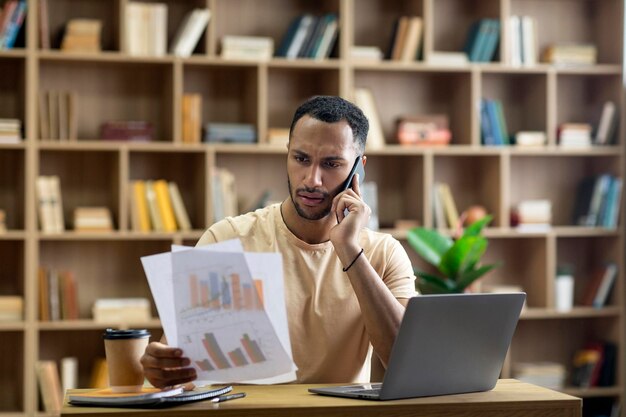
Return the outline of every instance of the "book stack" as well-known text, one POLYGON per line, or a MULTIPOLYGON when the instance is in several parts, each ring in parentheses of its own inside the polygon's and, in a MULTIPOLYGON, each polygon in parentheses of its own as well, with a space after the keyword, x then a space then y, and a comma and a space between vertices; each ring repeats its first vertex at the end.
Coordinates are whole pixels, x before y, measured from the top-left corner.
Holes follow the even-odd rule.
POLYGON ((423 32, 423 21, 421 17, 415 16, 402 16, 394 22, 392 41, 387 52, 387 58, 394 61, 409 62, 415 61, 419 58, 421 51, 423 32))
POLYGON ((138 56, 165 56, 167 49, 167 21, 168 9, 166 4, 162 3, 150 3, 136 2, 132 1, 127 3, 125 11, 125 50, 129 55, 138 56))
POLYGON ((272 58, 274 51, 274 42, 272 38, 267 37, 237 36, 230 35, 222 37, 222 42, 221 57, 225 59, 238 59, 243 60, 266 61, 272 58))
POLYGON ((499 146, 500 145, 508 145, 511 143, 504 114, 502 103, 498 100, 482 99, 480 112, 481 122, 481 139, 483 145, 499 146))
POLYGON ((567 374, 566 367, 560 363, 550 362, 526 362, 524 363, 516 363, 513 367, 513 377, 520 381, 544 387, 555 390, 559 390, 564 388, 567 374))
POLYGON ((616 139, 616 133, 618 121, 618 112, 615 103, 611 101, 606 101, 603 105, 599 121, 595 130, 595 134, 593 138, 593 143, 597 145, 605 145, 614 144, 616 139))
POLYGON ((0 9, 0 49, 10 49, 14 47, 18 35, 23 25, 26 16, 27 4, 26 0, 10 0, 4 3, 4 7, 0 9))
POLYGON ((113 225, 111 213, 109 209, 105 207, 77 207, 74 211, 73 223, 75 232, 111 232, 113 229, 113 225))
POLYGON ((293 20, 289 26, 276 52, 276 57, 283 57, 291 59, 300 58, 324 59, 330 57, 335 46, 338 33, 338 20, 335 14, 330 13, 323 16, 316 16, 309 14, 300 15, 293 20))
POLYGON ((153 140, 154 130, 152 123, 145 121, 106 121, 101 125, 100 132, 100 139, 105 140, 143 141, 144 142, 153 140))
POLYGON ((174 232, 178 230, 186 231, 191 230, 191 223, 177 184, 161 179, 159 180, 136 180, 131 182, 130 186, 131 190, 130 197, 131 226, 133 231, 147 232, 151 231, 166 232, 174 232))
POLYGON ((199 94, 188 93, 183 95, 182 102, 182 139, 183 143, 200 143, 201 139, 202 107, 202 96, 199 94))
POLYGON ((101 37, 102 21, 95 19, 71 19, 66 25, 65 33, 61 45, 61 50, 68 52, 87 52, 92 53, 101 51, 101 37))
POLYGON ((399 143, 405 145, 448 145, 451 140, 451 132, 449 128, 448 116, 443 114, 435 115, 419 115, 402 117, 398 119, 397 123, 396 136, 399 143))
POLYGON ((521 147, 535 147, 544 146, 547 142, 547 137, 545 132, 541 131, 520 131, 515 133, 515 145, 521 147))
POLYGON ((559 125, 558 132, 559 145, 564 148, 586 148, 591 146, 592 142, 592 126, 587 123, 564 123, 559 125))
POLYGON ((552 217, 552 205, 550 200, 527 200, 519 203, 513 211, 513 218, 512 225, 516 226, 518 231, 529 232, 543 232, 547 230, 551 227, 552 217))
POLYGON ((39 288, 39 315, 41 321, 75 320, 79 318, 79 311, 77 283, 73 273, 69 271, 59 271, 53 268, 40 267, 38 272, 39 288))
POLYGON ((20 119, 0 118, 0 143, 19 143, 22 139, 22 123, 20 119))
POLYGON ((23 320, 24 313, 23 304, 23 296, 6 296, 0 296, 0 321, 19 321, 23 320))
POLYGON ((469 30, 464 49, 470 62, 490 62, 494 59, 500 37, 500 21, 496 19, 481 19, 473 23, 469 30))
POLYGON ((354 61, 367 62, 378 62, 382 60, 384 56, 383 51, 379 47, 375 46, 351 46, 349 54, 349 58, 354 61))
POLYGON ((511 65, 535 65, 537 62, 537 31, 536 18, 529 16, 524 16, 514 15, 509 17, 510 60, 511 65))
POLYGON ((212 172, 211 191, 213 210, 213 222, 216 222, 225 218, 235 216, 239 214, 237 196, 234 175, 226 169, 222 168, 218 168, 212 172))
POLYGON ((221 142, 234 143, 255 143, 257 138, 255 126, 251 124, 235 123, 206 123, 204 129, 205 130, 203 141, 209 143, 221 142))
POLYGON ((606 264, 594 271, 594 272, 585 290, 581 305, 596 308, 603 308, 607 303, 618 274, 618 265, 614 262, 607 262, 606 264))
POLYGON ((449 185, 445 183, 434 183, 433 200, 434 222, 435 227, 439 229, 444 229, 446 228, 455 229, 460 226, 460 219, 457 207, 449 185))
POLYGON ((578 185, 575 202, 572 221, 574 225, 590 227, 601 227, 613 229, 617 227, 621 201, 621 196, 623 183, 623 179, 608 174, 604 174, 599 176, 584 178, 578 185))
POLYGON ((597 341, 588 343, 585 347, 577 351, 574 355, 571 374, 571 382, 574 387, 587 388, 601 386, 613 386, 615 382, 615 378, 617 354, 615 344, 610 342, 601 342, 597 341))
POLYGON ((597 63, 597 47, 592 44, 554 44, 545 48, 542 54, 542 62, 558 65, 566 66, 587 65, 593 65, 597 63))
POLYGON ((39 221, 41 229, 44 233, 62 233, 65 229, 60 180, 59 176, 38 176, 36 183, 36 188, 39 210, 39 221))
POLYGON ((92 308, 93 319, 97 322, 114 323, 124 323, 135 322, 139 323, 151 320, 150 304, 149 300, 145 298, 104 298, 96 300, 92 308))
POLYGON ((40 91, 39 96, 38 120, 39 128, 39 137, 43 140, 77 140, 78 116, 78 96, 76 92, 72 91, 59 91, 51 90, 49 91, 40 91))
POLYGON ((210 10, 197 8, 192 10, 185 16, 172 41, 170 48, 170 53, 176 56, 185 57, 189 57, 193 52, 208 24, 211 14, 210 10))

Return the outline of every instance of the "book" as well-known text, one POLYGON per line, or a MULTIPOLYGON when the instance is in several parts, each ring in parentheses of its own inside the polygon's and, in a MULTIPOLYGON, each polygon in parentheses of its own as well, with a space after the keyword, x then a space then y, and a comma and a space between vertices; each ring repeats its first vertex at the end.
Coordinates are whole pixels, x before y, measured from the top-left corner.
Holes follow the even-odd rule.
POLYGON ((400 60, 404 62, 411 62, 416 60, 420 49, 423 29, 423 21, 421 17, 411 16, 409 19, 407 32, 403 50, 401 51, 400 60))
POLYGON ((201 135, 202 109, 202 97, 200 94, 190 93, 183 94, 182 105, 182 139, 183 143, 200 143, 201 135))
POLYGON ((101 51, 101 39, 102 21, 97 19, 71 19, 67 22, 61 46, 61 50, 67 52, 93 53, 101 51))
POLYGON ((133 1, 129 1, 126 5, 125 12, 125 38, 123 43, 125 52, 134 56, 162 56, 166 54, 167 37, 168 5, 164 3, 146 3, 133 1))
POLYGON ((61 386, 57 363, 55 361, 47 360, 41 360, 36 362, 35 367, 36 374, 44 409, 48 413, 52 413, 59 414, 62 407, 62 402, 63 395, 61 391, 61 386))
POLYGON ((109 232, 113 230, 113 224, 110 210, 106 207, 78 207, 74 209, 74 230, 82 232, 109 232))
POLYGON ((356 88, 354 94, 355 104, 363 111, 369 122, 369 130, 367 138, 366 147, 369 150, 382 149, 385 145, 385 138, 376 103, 374 96, 371 90, 367 88, 356 88))
POLYGON ((48 9, 48 0, 38 0, 38 10, 39 14, 38 19, 38 25, 39 45, 42 50, 50 50, 49 18, 48 9))
POLYGON ((132 200, 131 205, 131 224, 134 231, 149 232, 151 229, 151 222, 147 199, 146 185, 145 181, 139 180, 130 182, 132 190, 131 197, 132 200))
POLYGON ((241 36, 227 35, 222 38, 222 43, 221 57, 225 59, 259 60, 269 60, 272 58, 274 51, 273 39, 268 37, 248 36, 241 36))
POLYGON ((61 374, 62 392, 65 393, 69 389, 74 389, 78 387, 78 359, 75 357, 65 357, 60 360, 61 368, 61 374))
POLYGON ((178 225, 180 230, 185 231, 191 230, 191 225, 188 214, 186 209, 177 184, 174 182, 168 182, 168 188, 170 197, 176 218, 176 221, 178 225))
POLYGON ((391 56, 391 60, 397 61, 401 60, 404 47, 406 40, 410 19, 408 16, 401 16, 399 19, 392 50, 391 56))
POLYGON ((605 145, 613 143, 613 138, 615 134, 618 118, 616 106, 612 101, 606 101, 603 106, 600 118, 594 138, 594 143, 600 145, 605 145))
POLYGON ((225 386, 217 388, 196 388, 190 391, 185 391, 180 387, 162 390, 157 388, 148 388, 144 387, 140 393, 117 393, 113 392, 108 388, 97 390, 88 391, 83 393, 71 393, 68 398, 70 404, 81 406, 108 406, 123 407, 127 406, 134 407, 140 406, 145 407, 157 406, 161 407, 211 399, 232 391, 232 386, 225 386))
POLYGON ((438 191, 440 196, 440 200, 442 204, 446 218, 448 226, 452 229, 456 229, 459 225, 459 216, 456 204, 453 197, 451 190, 448 184, 444 183, 440 183, 438 187, 438 191))
POLYGON ((618 273, 618 268, 617 263, 611 262, 606 265, 605 270, 599 285, 592 302, 592 306, 595 308, 601 308, 605 306, 607 302, 608 298, 616 280, 618 273))
POLYGON ((0 321, 18 321, 23 320, 24 316, 24 299, 22 296, 12 295, 4 295, 0 297, 0 321))
POLYGON ((190 57, 207 26, 211 16, 211 11, 208 9, 204 9, 196 8, 191 11, 185 16, 176 33, 171 43, 170 53, 176 56, 185 57, 190 57))
POLYGON ((163 230, 166 232, 175 232, 177 229, 177 224, 169 193, 167 180, 156 180, 153 184, 160 216, 163 222, 163 230))
POLYGON ((6 216, 7 218, 6 211, 2 209, 0 209, 0 234, 5 233, 6 233, 7 229, 7 221, 6 216))
POLYGON ((160 232, 164 230, 163 219, 162 219, 160 210, 158 205, 156 193, 154 186, 154 181, 148 179, 145 183, 145 188, 147 205, 150 217, 150 222, 152 226, 152 230, 155 231, 160 232))
POLYGON ((106 121, 101 125, 100 132, 100 139, 105 140, 118 140, 141 141, 149 141, 153 140, 154 130, 152 123, 145 121, 106 121))

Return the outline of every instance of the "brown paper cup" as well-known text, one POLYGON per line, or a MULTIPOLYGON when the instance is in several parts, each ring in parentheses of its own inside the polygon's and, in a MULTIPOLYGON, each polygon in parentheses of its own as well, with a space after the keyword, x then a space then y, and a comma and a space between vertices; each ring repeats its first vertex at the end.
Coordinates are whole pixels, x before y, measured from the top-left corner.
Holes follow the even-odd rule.
POLYGON ((114 392, 140 392, 144 382, 143 368, 140 361, 149 341, 150 333, 146 330, 119 330, 107 329, 103 335, 105 346, 105 350, 108 367, 110 388, 114 392))

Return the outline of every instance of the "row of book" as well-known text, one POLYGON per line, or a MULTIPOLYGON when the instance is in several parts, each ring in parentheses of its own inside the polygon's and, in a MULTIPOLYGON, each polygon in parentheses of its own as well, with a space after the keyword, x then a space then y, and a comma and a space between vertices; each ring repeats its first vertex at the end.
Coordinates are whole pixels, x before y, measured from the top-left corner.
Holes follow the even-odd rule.
POLYGON ((417 60, 421 54, 423 31, 423 18, 416 16, 401 16, 394 22, 393 31, 390 44, 386 54, 387 58, 394 61, 409 62, 417 60))
POLYGON ((584 348, 577 351, 574 356, 571 377, 571 382, 573 386, 583 388, 612 386, 615 384, 617 355, 617 349, 615 344, 611 342, 598 342, 589 342, 584 348))
POLYGON ((78 291, 78 284, 72 271, 60 271, 54 268, 40 267, 38 271, 39 291, 39 316, 41 321, 75 320, 79 318, 78 291))
POLYGON ((22 123, 20 119, 10 118, 0 118, 0 143, 19 143, 22 139, 22 123))
POLYGON ((536 18, 529 16, 514 15, 509 17, 509 23, 510 59, 510 63, 517 66, 522 65, 535 65, 537 62, 537 29, 536 18))
POLYGON ((460 216, 453 196, 449 185, 445 183, 435 183, 433 190, 433 198, 434 224, 435 228, 442 229, 448 228, 455 229, 460 226, 460 216))
POLYGON ((8 0, 0 10, 0 49, 10 49, 14 47, 19 33, 23 26, 25 19, 27 8, 27 4, 26 0, 8 0))
POLYGON ((484 145, 509 145, 511 142, 508 132, 502 104, 499 100, 483 99, 481 101, 480 113, 481 121, 481 140, 484 145))
POLYGON ((470 62, 490 62, 494 59, 500 36, 500 21, 496 19, 488 19, 484 18, 474 22, 470 28, 464 48, 464 50, 470 62))
POLYGON ((131 226, 133 231, 147 232, 152 231, 163 232, 190 231, 192 226, 178 186, 175 182, 160 179, 158 180, 136 180, 131 182, 130 189, 131 226))
POLYGON ((595 270, 588 282, 584 292, 584 295, 581 301, 582 306, 597 308, 602 308, 607 305, 611 293, 615 285, 615 283, 618 273, 618 265, 614 262, 606 262, 605 264, 595 270))
POLYGON ((39 107, 38 111, 39 133, 40 139, 45 140, 77 140, 78 118, 78 111, 79 107, 78 98, 78 94, 74 91, 66 91, 50 90, 39 92, 39 107))
POLYGON ((338 20, 336 14, 330 13, 322 16, 315 16, 311 14, 304 14, 297 17, 291 22, 276 52, 276 56, 288 58, 310 58, 319 59, 328 58, 331 54, 336 43, 338 32, 338 20))
POLYGON ((586 177, 578 184, 575 202, 572 221, 574 225, 592 227, 616 228, 619 216, 623 183, 622 179, 609 174, 602 174, 602 175, 586 177))
POLYGON ((167 20, 168 8, 166 4, 162 3, 154 3, 128 2, 125 9, 125 49, 128 54, 136 56, 164 56, 167 52, 167 20))

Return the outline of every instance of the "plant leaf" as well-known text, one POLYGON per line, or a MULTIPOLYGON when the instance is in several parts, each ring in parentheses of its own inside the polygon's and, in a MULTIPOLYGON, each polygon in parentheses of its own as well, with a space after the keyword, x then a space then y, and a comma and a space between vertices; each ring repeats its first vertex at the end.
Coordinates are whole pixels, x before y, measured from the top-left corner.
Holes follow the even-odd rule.
POLYGON ((478 236, 481 232, 484 227, 493 219, 493 215, 486 215, 486 216, 476 221, 467 227, 464 231, 463 236, 478 236))
POLYGON ((426 283, 431 288, 433 293, 449 293, 456 286, 454 282, 450 281, 449 279, 443 278, 430 274, 424 272, 418 271, 416 274, 420 283, 426 283))
POLYGON ((486 239, 480 236, 461 236, 444 255, 441 259, 438 269, 444 275, 456 281, 460 272, 469 265, 476 262, 484 252, 486 248, 486 239))
POLYGON ((471 245, 470 249, 463 260, 459 270, 461 274, 475 269, 476 265, 484 254, 487 248, 488 242, 484 237, 480 236, 474 236, 475 242, 471 245))
POLYGON ((474 281, 494 268, 500 265, 500 263, 495 264, 485 265, 480 267, 480 268, 469 271, 462 274, 457 281, 457 289, 463 290, 474 282, 474 281))
POLYGON ((423 228, 414 228, 408 231, 407 240, 409 244, 424 260, 437 267, 440 264, 442 256, 452 247, 453 243, 452 239, 450 237, 442 235, 434 230, 423 228))

